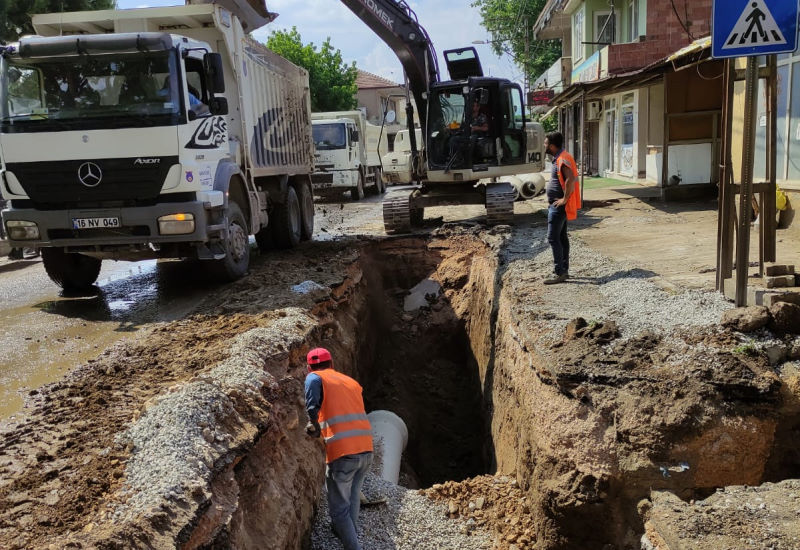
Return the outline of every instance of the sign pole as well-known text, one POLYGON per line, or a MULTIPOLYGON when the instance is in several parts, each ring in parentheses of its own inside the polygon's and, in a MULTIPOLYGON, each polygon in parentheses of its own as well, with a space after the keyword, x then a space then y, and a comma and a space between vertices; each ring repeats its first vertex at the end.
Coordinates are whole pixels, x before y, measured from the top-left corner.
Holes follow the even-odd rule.
POLYGON ((748 56, 746 69, 743 144, 741 176, 742 174, 739 208, 737 244, 736 277, 736 290, 735 303, 737 308, 746 305, 747 299, 747 282, 749 270, 750 230, 753 187, 754 152, 755 146, 757 88, 759 80, 758 76, 758 58, 748 56))

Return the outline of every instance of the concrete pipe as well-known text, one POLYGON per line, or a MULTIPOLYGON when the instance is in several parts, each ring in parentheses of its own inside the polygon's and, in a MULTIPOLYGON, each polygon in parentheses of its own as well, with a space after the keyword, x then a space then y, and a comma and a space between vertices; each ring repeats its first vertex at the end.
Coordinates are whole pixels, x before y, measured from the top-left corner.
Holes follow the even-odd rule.
POLYGON ((523 183, 519 177, 513 176, 507 176, 501 179, 506 182, 510 183, 514 191, 514 200, 516 201, 521 200, 523 183))
POLYGON ((392 412, 384 410, 369 412, 368 417, 375 438, 381 440, 383 449, 381 475, 384 480, 398 484, 402 454, 408 442, 408 430, 403 420, 392 412))
POLYGON ((545 179, 541 174, 535 173, 530 173, 519 176, 523 184, 520 194, 526 200, 534 197, 543 192, 545 185, 545 179))

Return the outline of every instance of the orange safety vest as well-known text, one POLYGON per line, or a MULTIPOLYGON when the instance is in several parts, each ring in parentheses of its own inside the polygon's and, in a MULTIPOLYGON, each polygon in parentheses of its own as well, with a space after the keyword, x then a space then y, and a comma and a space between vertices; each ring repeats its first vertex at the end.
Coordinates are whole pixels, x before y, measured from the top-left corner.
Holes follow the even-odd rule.
POLYGON ((373 444, 371 426, 367 418, 362 396, 362 388, 357 381, 330 368, 312 372, 321 378, 323 386, 323 401, 318 417, 322 436, 326 445, 326 462, 330 463, 343 456, 373 451, 373 444))
POLYGON ((577 219, 577 211, 582 208, 580 188, 580 182, 578 178, 578 172, 576 163, 571 154, 564 150, 556 159, 557 171, 559 182, 566 195, 566 182, 563 177, 562 172, 562 167, 566 166, 571 170, 575 177, 575 188, 573 192, 570 196, 565 206, 566 213, 568 221, 577 219))

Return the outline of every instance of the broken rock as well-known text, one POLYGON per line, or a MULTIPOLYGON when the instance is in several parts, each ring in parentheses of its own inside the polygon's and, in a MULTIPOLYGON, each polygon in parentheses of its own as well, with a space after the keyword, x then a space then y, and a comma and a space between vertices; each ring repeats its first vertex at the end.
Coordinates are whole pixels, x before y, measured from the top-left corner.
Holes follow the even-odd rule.
POLYGON ((800 306, 792 303, 782 302, 776 302, 769 310, 770 315, 769 328, 774 332, 784 334, 800 334, 800 306))
POLYGON ((741 308, 731 309, 724 312, 720 322, 725 327, 741 332, 747 333, 756 331, 766 326, 770 320, 769 310, 763 306, 751 306, 741 308))

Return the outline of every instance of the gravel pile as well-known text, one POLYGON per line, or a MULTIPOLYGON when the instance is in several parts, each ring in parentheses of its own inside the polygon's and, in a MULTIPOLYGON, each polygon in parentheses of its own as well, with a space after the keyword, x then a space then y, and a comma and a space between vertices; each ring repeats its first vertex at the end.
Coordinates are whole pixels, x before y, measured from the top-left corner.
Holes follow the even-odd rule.
MULTIPOLYGON (((612 260, 590 248, 577 238, 571 237, 571 275, 576 285, 560 285, 551 289, 552 295, 568 297, 575 286, 596 287, 604 299, 591 305, 582 304, 580 312, 563 311, 563 316, 578 315, 597 315, 597 320, 613 319, 618 324, 624 338, 630 337, 647 330, 665 334, 676 328, 708 326, 717 324, 723 312, 733 307, 720 293, 698 290, 674 291, 664 290, 653 281, 658 274, 612 260)), ((515 269, 535 273, 542 279, 553 272, 552 253, 543 228, 530 228, 530 240, 518 239, 515 247, 507 249, 508 261, 515 269)), ((562 305, 571 304, 574 300, 564 299, 562 305)), ((560 319, 554 325, 564 324, 560 319)))
MULTIPOLYGON (((474 520, 449 518, 448 505, 433 501, 418 491, 404 488, 381 479, 378 474, 380 467, 380 446, 376 445, 376 455, 370 472, 365 479, 363 491, 369 502, 380 498, 387 498, 387 503, 373 506, 362 506, 360 515, 359 538, 363 550, 490 550, 492 546, 490 534, 478 527, 474 520)), ((317 513, 312 530, 312 550, 341 550, 343 547, 332 530, 327 505, 327 491, 323 488, 317 513)))
POLYGON ((258 398, 261 388, 276 385, 274 378, 264 371, 264 357, 287 358, 289 350, 304 340, 304 334, 315 322, 298 309, 291 308, 283 311, 269 326, 253 329, 236 337, 231 346, 229 358, 198 376, 194 381, 184 384, 146 404, 142 415, 125 432, 117 436, 117 445, 131 448, 131 457, 125 469, 126 485, 120 492, 125 500, 113 513, 112 520, 124 522, 154 513, 166 499, 174 501, 198 488, 207 487, 214 463, 227 452, 233 439, 232 435, 222 430, 221 418, 235 418, 237 414, 229 394, 238 391, 258 398))

